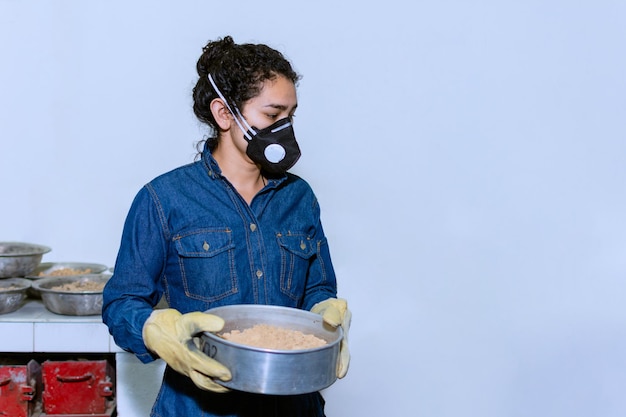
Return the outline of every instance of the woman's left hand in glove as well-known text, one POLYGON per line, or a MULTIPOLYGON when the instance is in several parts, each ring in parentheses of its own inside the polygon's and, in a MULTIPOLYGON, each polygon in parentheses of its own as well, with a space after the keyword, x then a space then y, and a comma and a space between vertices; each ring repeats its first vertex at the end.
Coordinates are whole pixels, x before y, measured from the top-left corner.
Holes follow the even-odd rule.
POLYGON ((340 347, 340 356, 337 368, 337 377, 342 378, 346 375, 349 366, 350 358, 348 343, 348 335, 351 322, 351 313, 347 306, 347 301, 344 299, 330 298, 316 304, 312 307, 311 312, 322 315, 324 322, 334 327, 342 326, 343 332, 343 338, 340 347))

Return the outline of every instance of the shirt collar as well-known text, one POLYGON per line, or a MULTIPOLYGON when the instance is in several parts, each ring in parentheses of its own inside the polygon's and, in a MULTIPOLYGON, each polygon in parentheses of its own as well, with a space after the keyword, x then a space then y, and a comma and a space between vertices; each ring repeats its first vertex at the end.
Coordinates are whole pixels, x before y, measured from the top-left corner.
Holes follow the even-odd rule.
POLYGON ((209 176, 214 179, 221 176, 221 170, 208 147, 206 145, 202 153, 202 159, 208 171, 209 176))

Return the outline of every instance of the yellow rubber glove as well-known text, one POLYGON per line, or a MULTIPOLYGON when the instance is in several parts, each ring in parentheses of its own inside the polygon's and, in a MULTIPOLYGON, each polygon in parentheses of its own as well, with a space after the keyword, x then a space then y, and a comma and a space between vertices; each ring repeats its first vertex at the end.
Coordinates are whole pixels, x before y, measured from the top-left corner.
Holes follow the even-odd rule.
POLYGON ((337 378, 343 378, 347 373, 350 360, 350 356, 348 344, 348 334, 351 322, 351 313, 347 306, 347 301, 344 299, 331 298, 316 304, 315 304, 310 311, 322 315, 324 322, 334 327, 342 326, 343 332, 343 338, 340 345, 340 356, 337 368, 337 378))
POLYGON ((223 365, 201 352, 195 344, 193 338, 204 331, 215 332, 223 328, 224 322, 220 317, 200 312, 194 312, 183 314, 174 309, 159 309, 153 311, 145 323, 142 332, 143 340, 147 348, 155 353, 173 369, 191 378, 195 385, 202 389, 215 392, 228 392, 228 388, 222 386, 213 381, 213 377, 225 381, 232 379, 230 371, 223 365))

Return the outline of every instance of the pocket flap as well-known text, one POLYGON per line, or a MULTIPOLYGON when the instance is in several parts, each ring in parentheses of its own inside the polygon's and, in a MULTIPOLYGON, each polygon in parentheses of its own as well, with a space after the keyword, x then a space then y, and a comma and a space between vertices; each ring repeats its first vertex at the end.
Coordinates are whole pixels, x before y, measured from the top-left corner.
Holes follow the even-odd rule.
POLYGON ((233 248, 234 244, 232 241, 232 233, 228 229, 212 230, 203 229, 191 232, 184 235, 177 235, 174 239, 178 254, 183 257, 212 257, 222 252, 233 248))
POLYGON ((307 259, 314 255, 316 251, 315 241, 306 235, 302 234, 286 234, 278 233, 277 236, 278 242, 284 249, 293 254, 302 258, 307 259))

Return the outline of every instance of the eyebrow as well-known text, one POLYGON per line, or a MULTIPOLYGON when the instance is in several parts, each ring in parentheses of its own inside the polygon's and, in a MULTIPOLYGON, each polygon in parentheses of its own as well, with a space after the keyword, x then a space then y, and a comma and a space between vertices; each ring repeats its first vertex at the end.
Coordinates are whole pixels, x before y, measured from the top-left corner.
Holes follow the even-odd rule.
MULTIPOLYGON (((264 106, 265 108, 270 107, 268 108, 273 108, 279 110, 284 111, 288 110, 288 107, 284 105, 280 104, 269 104, 264 106)), ((293 108, 292 112, 296 110, 298 105, 296 104, 293 108)))

